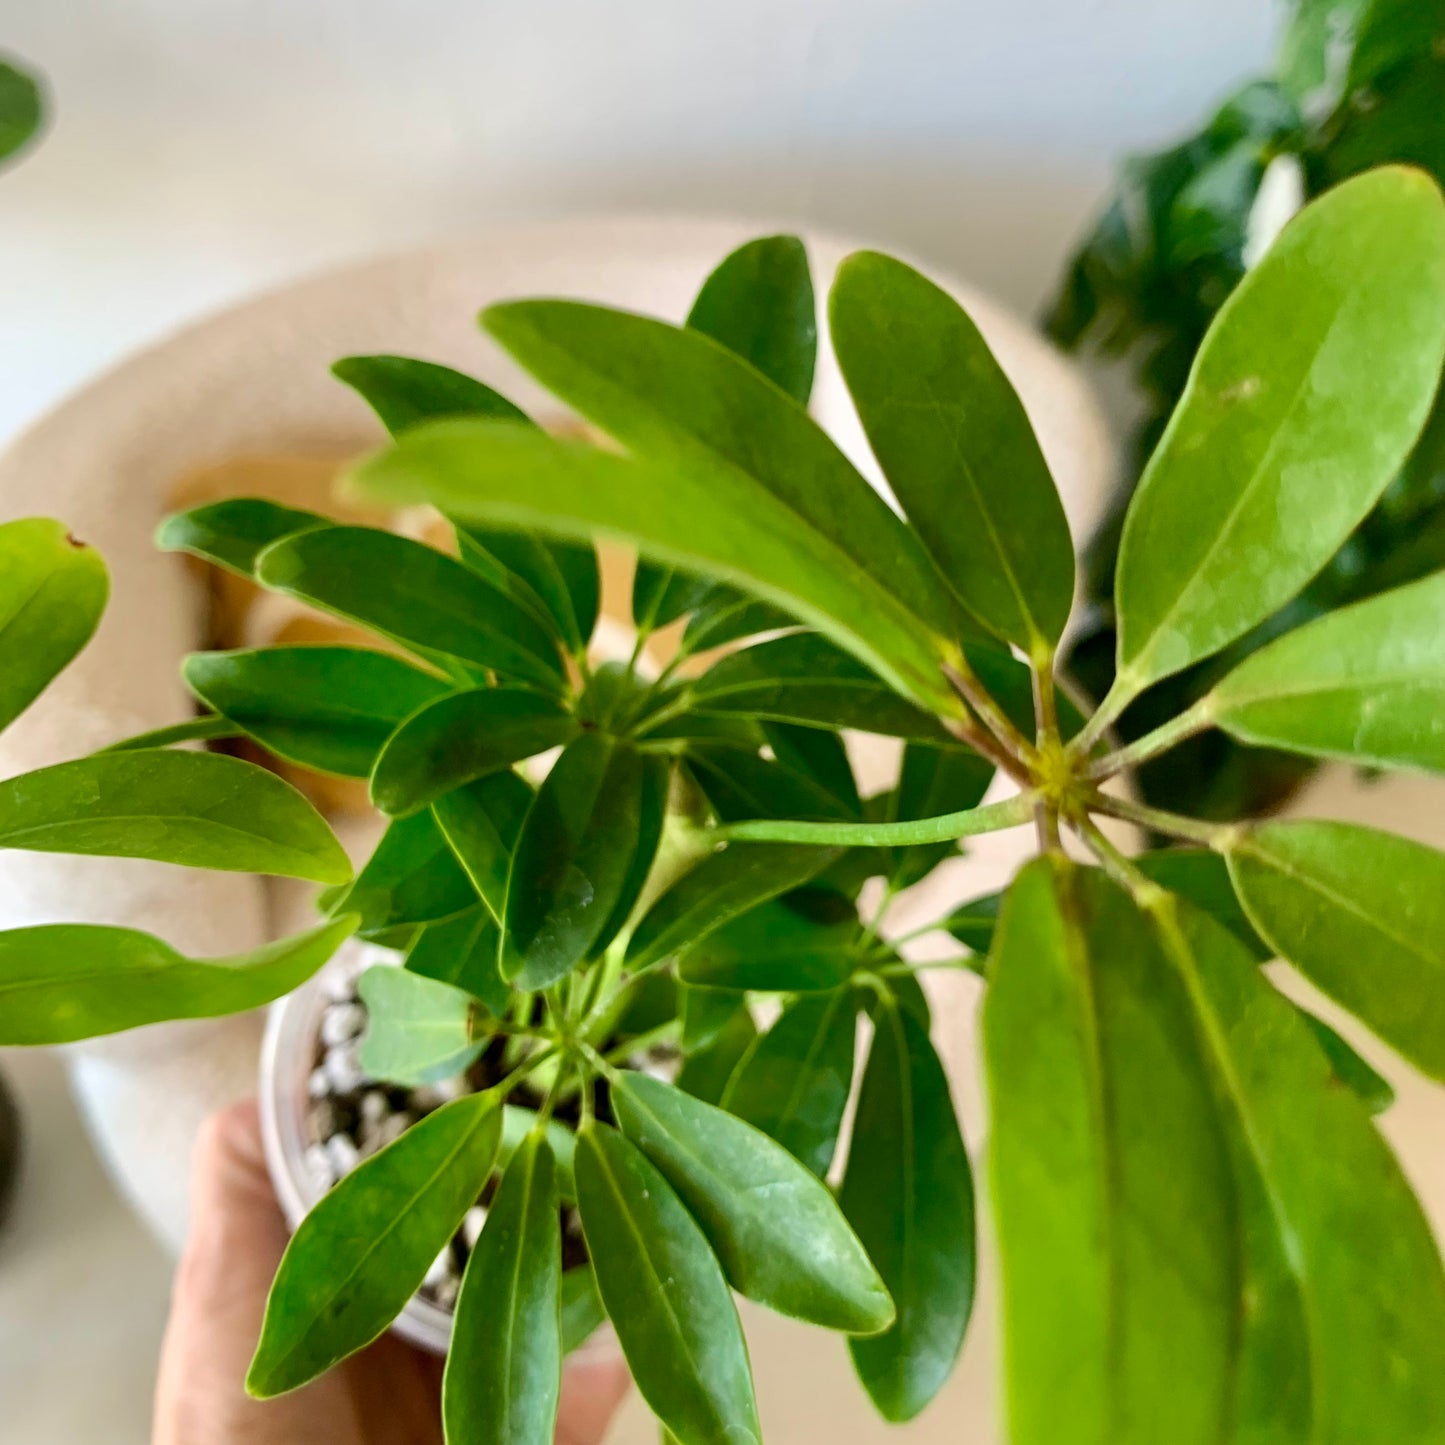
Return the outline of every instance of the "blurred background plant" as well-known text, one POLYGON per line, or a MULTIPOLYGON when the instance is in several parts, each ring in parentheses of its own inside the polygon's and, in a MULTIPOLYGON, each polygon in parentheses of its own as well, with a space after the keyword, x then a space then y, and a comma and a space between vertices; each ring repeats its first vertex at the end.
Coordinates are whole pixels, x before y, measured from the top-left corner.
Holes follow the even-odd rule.
MULTIPOLYGON (((1141 410, 1125 459, 1125 474, 1112 513, 1091 546, 1085 572, 1090 606, 1072 654, 1072 671, 1092 697, 1106 694, 1114 672, 1113 576, 1124 509, 1177 401, 1208 324, 1293 210, 1338 182, 1378 164, 1403 161, 1445 180, 1445 7, 1436 0, 1294 0, 1273 75, 1248 82, 1227 99, 1199 133, 1168 149, 1131 158, 1121 166, 1115 195, 1074 258, 1045 320, 1049 332, 1063 347, 1123 361, 1141 410)), ((1266 641, 1332 609, 1420 578, 1445 564, 1445 407, 1438 405, 1414 453, 1374 511, 1302 596, 1222 654, 1150 690, 1118 722, 1124 740, 1140 737, 1202 696, 1225 673, 1266 641)), ((1280 806, 1307 780, 1317 764, 1271 750, 1247 748, 1213 731, 1140 768, 1138 785, 1151 803, 1227 821, 1280 806)))

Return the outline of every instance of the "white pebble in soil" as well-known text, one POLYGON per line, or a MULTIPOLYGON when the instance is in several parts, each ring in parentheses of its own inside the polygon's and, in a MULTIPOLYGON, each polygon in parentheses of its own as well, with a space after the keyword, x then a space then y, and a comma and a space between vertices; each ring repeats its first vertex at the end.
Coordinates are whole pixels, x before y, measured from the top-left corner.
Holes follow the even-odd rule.
POLYGON ((450 1241, 441 1251, 428 1269, 423 1280, 423 1285, 434 1289, 450 1278, 454 1278, 456 1273, 456 1261, 452 1246, 450 1241))
POLYGON ((332 1166, 331 1156, 324 1144, 314 1143, 306 1148, 303 1157, 304 1168, 317 1191, 323 1192, 330 1189, 336 1181, 336 1176, 332 1166))
POLYGON ((372 1126, 363 1123, 361 1134, 361 1153, 363 1157, 368 1157, 396 1141, 415 1120, 409 1112, 401 1112, 384 1118, 372 1126))
POLYGON ((328 1096, 332 1091, 332 1084, 326 1069, 321 1065, 312 1070, 308 1077, 307 1088, 308 1096, 312 1099, 318 1099, 328 1096))
POLYGON ((368 1082, 368 1078, 360 1063, 359 1052, 352 1044, 328 1049, 323 1065, 333 1093, 343 1094, 355 1091, 368 1082))
POLYGON ((481 1235, 487 1216, 487 1210, 480 1205, 476 1205, 469 1209, 463 1220, 461 1234, 468 1251, 475 1249, 477 1242, 481 1235))
POLYGON ((344 1133, 337 1133, 326 1140, 324 1147, 337 1179, 344 1177, 360 1162, 360 1152, 354 1140, 344 1133))
POLYGON ((392 1106, 384 1092, 373 1090, 362 1095, 359 1106, 359 1112, 363 1127, 370 1126, 374 1128, 379 1125, 390 1115, 392 1106))
POLYGON ((353 1002, 336 1002, 327 1007, 322 1016, 319 1031, 321 1042, 328 1048, 334 1048, 351 1042, 359 1038, 365 1027, 367 1019, 366 1009, 360 1004, 353 1002))

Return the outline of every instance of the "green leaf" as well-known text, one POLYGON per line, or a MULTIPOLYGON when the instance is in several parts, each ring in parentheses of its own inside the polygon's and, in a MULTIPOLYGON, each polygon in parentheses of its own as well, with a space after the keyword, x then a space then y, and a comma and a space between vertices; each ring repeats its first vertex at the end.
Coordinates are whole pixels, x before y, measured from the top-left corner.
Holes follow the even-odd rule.
POLYGON ((1207 914, 1231 932, 1256 960, 1263 962, 1275 957, 1275 950, 1262 940, 1239 900, 1225 860, 1219 855, 1202 849, 1166 848, 1139 855, 1132 862, 1144 875, 1207 914))
POLYGON ((896 497, 943 576, 968 611, 992 633, 1030 653, 1054 648, 1068 619, 1074 591, 1074 548, 1059 495, 1022 403, 974 322, 949 294, 901 261, 865 250, 848 257, 838 269, 828 304, 833 347, 875 455, 896 497))
POLYGON ((304 531, 333 526, 326 517, 259 498, 235 498, 209 504, 167 517, 157 530, 156 545, 160 550, 185 552, 246 577, 253 577, 260 554, 277 541, 304 531))
POLYGON ((447 684, 398 658, 365 647, 297 646, 191 654, 183 665, 184 680, 197 697, 275 755, 309 768, 346 777, 368 777, 385 741, 409 714, 448 692, 447 684))
MULTIPOLYGON (((685 754, 687 768, 717 817, 725 823, 758 818, 816 819, 844 821, 858 817, 844 800, 817 779, 783 763, 765 758, 749 746, 689 741, 685 754)), ((819 736, 830 736, 816 729, 819 736)))
POLYGON ((563 1351, 559 1310, 561 1261, 557 1195, 551 1151, 543 1133, 530 1133, 510 1162, 465 1271, 443 1383, 443 1415, 448 1445, 552 1445, 559 1397, 563 1351))
POLYGON ((904 1010, 891 1006, 878 1010, 840 1196, 841 1207, 878 1270, 897 1308, 896 1324, 884 1334, 848 1342, 855 1369, 879 1412, 893 1424, 911 1420, 932 1400, 951 1373, 961 1349, 972 1306, 975 1274, 974 1198, 971 1173, 943 1068, 924 1029, 904 1010))
POLYGON ((774 1140, 729 1113, 647 1075, 623 1074, 614 1081, 611 1096, 620 1128, 659 1169, 701 1227, 732 1286, 743 1295, 791 1317, 850 1334, 872 1335, 889 1328, 896 1316, 886 1288, 826 1186, 774 1140))
POLYGON ((502 1016, 510 999, 510 990, 500 974, 499 960, 500 932, 497 922, 482 903, 464 912, 423 926, 406 954, 406 967, 410 972, 463 990, 482 1003, 493 1016, 502 1016))
POLYGON ((351 885, 331 903, 331 910, 355 912, 363 916, 360 930, 364 936, 387 932, 400 926, 430 923, 470 911, 477 904, 477 893, 430 814, 421 814, 391 822, 372 854, 351 885))
POLYGON ((694 1097, 710 1103, 720 1103, 732 1075, 757 1036, 752 1016, 744 1004, 710 1045, 686 1059, 676 1081, 678 1087, 694 1097))
POLYGON ((1250 656, 1214 688, 1202 708, 1216 725, 1241 742, 1374 766, 1445 771, 1445 572, 1333 613, 1287 634, 1250 656))
MULTIPOLYGON (((975 808, 982 800, 994 776, 994 766, 978 755, 960 748, 942 749, 910 741, 904 750, 897 787, 883 821, 896 822, 915 821, 975 808)), ((893 850, 890 878, 897 889, 911 887, 959 849, 954 841, 893 850)))
POLYGON ((475 1093, 442 1106, 348 1175, 310 1211, 288 1244, 270 1294, 259 1344, 245 1384, 250 1395, 270 1398, 305 1384, 378 1337, 402 1309, 485 1186, 497 1151, 502 1119, 494 1096, 475 1093))
POLYGON ((863 808, 846 745, 837 733, 823 729, 776 722, 762 723, 762 731, 775 758, 782 767, 820 788, 851 818, 862 819, 863 808))
POLYGON ((797 632, 726 655, 692 684, 688 694, 690 709, 701 714, 738 714, 813 727, 846 728, 937 743, 952 741, 935 717, 913 706, 866 667, 818 634, 797 632))
MULTIPOLYGON (((0 524, 0 730, 7 726, 27 708, 78 653, 95 631, 107 601, 110 580, 103 560, 95 550, 71 537, 62 523, 45 518, 27 518, 0 524)), ((0 113, 0 154, 3 154, 4 122, 0 113)), ((0 64, 0 81, 7 68, 0 64)))
POLYGON ((594 1272, 589 1262, 564 1271, 561 1278, 561 1317, 562 1345, 564 1354, 570 1354, 584 1344, 602 1324, 606 1315, 594 1272))
POLYGON ((354 930, 357 919, 350 915, 239 956, 205 960, 188 959, 157 938, 130 929, 80 924, 45 925, 0 932, 0 1045, 60 1045, 165 1020, 216 1017, 256 1008, 294 989, 316 972, 354 930))
MULTIPOLYGON (((585 539, 597 535, 633 542, 651 558, 740 587, 827 634, 916 703, 957 715, 957 702, 939 669, 946 653, 945 624, 920 623, 893 594, 917 559, 898 557, 895 570, 869 575, 822 531, 739 472, 703 458, 667 460, 619 456, 581 442, 547 437, 533 429, 500 422, 444 422, 414 433, 355 472, 356 482, 366 494, 398 503, 429 501, 453 515, 585 539)), ((813 424, 799 411, 800 425, 813 424)))
POLYGON ((1218 1442, 1229 1437, 1238 1312, 1242 1309, 1231 1155, 1186 989, 1173 972, 1146 919, 1121 891, 1100 874, 1051 858, 1030 864, 1010 887, 992 956, 983 1030, 992 1123, 989 1180, 1003 1275, 1004 1356, 1011 1438, 1020 1445, 1063 1439, 1081 1442, 1218 1442))
POLYGON ((210 715, 156 729, 121 740, 97 751, 108 753, 156 749, 190 741, 203 741, 244 737, 244 731, 224 717, 210 715))
MULTIPOLYGON (((736 992, 675 983, 675 1017, 681 1024, 680 1044, 684 1055, 694 1054, 714 1042, 744 1004, 736 992)), ((665 974, 651 974, 648 978, 670 978, 665 974)), ((665 1022, 672 1022, 672 1015, 665 1022)))
POLYGON ((460 1076, 481 1053, 487 1040, 476 1038, 473 1023, 476 1006, 472 997, 461 989, 391 964, 377 964, 365 970, 357 980, 357 990, 368 1011, 369 1021, 360 1052, 361 1065, 372 1078, 411 1086, 460 1076))
POLYGON ((562 668, 553 643, 536 621, 511 598, 462 563, 422 543, 373 528, 337 526, 296 534, 271 545, 257 561, 257 576, 264 585, 358 623, 426 657, 439 654, 556 692, 562 686, 562 668))
MULTIPOLYGON (((511 591, 559 629, 559 634, 573 653, 584 647, 596 622, 600 585, 595 551, 589 546, 547 544, 521 533, 462 531, 460 539, 464 561, 480 551, 485 573, 498 581, 498 568, 511 591)), ((333 364, 332 373, 352 387, 371 405, 393 437, 424 421, 447 417, 476 416, 527 422, 526 413, 484 383, 445 366, 398 356, 353 356, 333 364)))
POLYGON ((634 973, 658 964, 684 948, 693 948, 731 919, 810 880, 836 856, 821 849, 734 845, 706 857, 661 895, 639 922, 628 945, 627 966, 634 973))
POLYGON ((764 632, 796 628, 798 624, 789 614, 721 584, 710 586, 694 609, 679 645, 680 651, 689 656, 764 632))
POLYGON ((807 889, 765 902, 711 930, 696 942, 685 945, 677 964, 680 977, 692 985, 743 992, 827 993, 843 985, 856 966, 860 931, 853 901, 829 890, 807 889))
POLYGON ((1264 824, 1240 833, 1226 851, 1234 885, 1252 921, 1277 954, 1295 965, 1319 988, 1366 1023, 1383 1040, 1435 1079, 1445 1079, 1445 854, 1395 835, 1344 823, 1290 822, 1264 824))
POLYGON ((0 783, 0 848, 151 859, 193 867, 288 876, 326 883, 342 883, 351 877, 351 864, 322 818, 299 792, 267 770, 220 754, 184 751, 147 750, 99 754, 38 770, 0 783))
POLYGON ((377 759, 371 781, 371 798, 380 810, 394 816, 415 812, 459 787, 572 740, 578 732, 577 720, 557 703, 524 687, 498 687, 454 693, 424 705, 393 732, 377 759))
POLYGON ((686 323, 689 329, 709 336, 755 368, 802 406, 806 406, 812 389, 817 343, 816 305, 805 247, 796 236, 780 235, 755 239, 732 252, 708 277, 695 301, 686 323))
POLYGON ((976 955, 984 956, 991 950, 996 933, 999 915, 1007 894, 1003 891, 969 901, 958 908, 943 921, 941 926, 976 955))
POLYGON ((1214 653, 1275 612, 1321 570, 1378 499, 1418 437, 1433 400, 1445 351, 1445 206, 1434 183, 1422 174, 1390 167, 1342 185, 1297 217, 1230 298, 1211 327, 1178 408, 1140 484, 1125 524, 1115 586, 1119 626, 1119 700, 1214 653))
POLYGON ((507 889, 503 974, 528 990, 546 988, 607 946, 637 899, 646 869, 639 865, 649 839, 655 852, 666 791, 666 761, 597 734, 585 734, 567 747, 541 786, 516 843, 507 889))
POLYGON ((1336 1079, 1355 1094, 1371 1115, 1378 1115, 1388 1110, 1395 1101, 1395 1090, 1336 1030, 1306 1010, 1297 1008, 1329 1062, 1336 1079))
POLYGON ((803 409, 729 348, 698 332, 627 312, 571 301, 527 300, 491 306, 482 317, 485 328, 546 387, 637 455, 685 463, 695 476, 709 475, 731 498, 771 499, 842 549, 858 579, 890 580, 900 602, 917 619, 948 636, 952 634, 952 609, 915 538, 803 409))
POLYGON ((580 1214, 600 1291, 637 1387, 653 1413, 688 1445, 760 1445, 761 1437, 746 1347, 736 1309, 721 1268, 698 1225, 661 1174, 634 1145, 608 1126, 592 1123, 579 1133, 576 1161, 580 1214))
MULTIPOLYGON (((1233 937, 1202 913, 1182 905, 1176 928, 1164 928, 1173 961, 1189 985, 1239 1136, 1262 1187, 1266 1227, 1273 1237, 1281 1274, 1297 1295, 1303 1339, 1294 1342, 1292 1359, 1257 1358, 1256 1419, 1240 1411, 1243 1424, 1264 1432, 1279 1417, 1280 1397, 1294 1379, 1307 1381, 1306 1425, 1282 1437, 1338 1445, 1386 1445, 1438 1436, 1445 1416, 1445 1375, 1437 1368, 1445 1321, 1445 1274, 1428 1223, 1388 1148, 1353 1093, 1339 1086, 1312 1032, 1294 1007, 1274 990, 1233 937), (1387 1241, 1388 1248, 1341 1247, 1346 1242, 1387 1241)), ((1197 1360, 1183 1353, 1176 1384, 1197 1374, 1197 1360)), ((1267 1305, 1270 1297, 1255 1284, 1245 1297, 1267 1305)), ((1188 1211, 1198 1211, 1200 1195, 1188 1199, 1188 1211)), ((1170 1150, 1170 1169, 1178 1166, 1178 1148, 1170 1150)))
POLYGON ((6 162, 29 143, 41 127, 45 115, 40 85, 33 75, 4 60, 0 60, 0 162, 6 162))
MULTIPOLYGON (((554 1117, 541 1126, 553 1156, 554 1175, 559 1195, 563 1202, 576 1204, 574 1168, 576 1135, 566 1124, 554 1117)), ((539 1116, 535 1110, 509 1104, 503 1107, 502 1136, 495 1167, 497 1171, 505 1170, 516 1152, 539 1127, 539 1116)))
POLYGON ((535 795, 530 785, 514 771, 506 770, 483 778, 445 795, 432 805, 432 815, 453 854, 493 918, 500 924, 505 913, 507 880, 515 845, 535 795))
POLYGON ((349 356, 332 364, 332 374, 356 391, 365 400, 393 436, 432 418, 470 415, 527 421, 525 413, 486 384, 444 365, 401 356, 381 354, 349 356))
POLYGON ((729 1080, 722 1107, 772 1137, 818 1176, 826 1176, 834 1157, 853 1078, 857 1030, 855 1002, 847 989, 821 996, 798 998, 788 1005, 771 1028, 757 1039, 729 1080))

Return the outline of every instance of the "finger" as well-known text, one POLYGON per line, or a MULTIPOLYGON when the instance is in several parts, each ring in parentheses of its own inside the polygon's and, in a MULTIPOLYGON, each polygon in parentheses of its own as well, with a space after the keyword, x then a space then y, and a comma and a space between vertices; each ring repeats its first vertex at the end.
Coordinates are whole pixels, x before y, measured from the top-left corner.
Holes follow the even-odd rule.
POLYGON ((628 1391, 630 1379, 625 1363, 618 1357, 594 1361, 573 1361, 564 1371, 555 1445, 601 1445, 609 1424, 628 1391))
POLYGON ((255 1104, 231 1107, 208 1122, 197 1141, 193 1181, 191 1230, 173 1285, 171 1313, 162 1347, 155 1406, 154 1445, 293 1445, 322 1418, 336 1426, 329 1438, 343 1443, 358 1436, 350 1399, 341 1385, 322 1382, 282 1401, 262 1403, 245 1396, 244 1378, 259 1335, 269 1286, 287 1240, 286 1226, 275 1201, 264 1164, 255 1104))

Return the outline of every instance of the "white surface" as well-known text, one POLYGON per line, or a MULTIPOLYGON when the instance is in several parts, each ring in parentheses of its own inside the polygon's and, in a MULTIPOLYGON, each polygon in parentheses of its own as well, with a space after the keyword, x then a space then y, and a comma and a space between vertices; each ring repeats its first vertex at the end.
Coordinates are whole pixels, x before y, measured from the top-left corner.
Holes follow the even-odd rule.
POLYGON ((1269 56, 1277 6, 1268 0, 737 0, 536 0, 514 5, 443 0, 0 0, 0 43, 47 69, 55 92, 56 127, 42 148, 0 181, 0 437, 138 343, 263 286, 341 261, 525 218, 622 210, 759 215, 869 236, 911 249, 1031 311, 1053 283, 1072 236, 1093 211, 1117 155, 1170 140, 1269 56))

